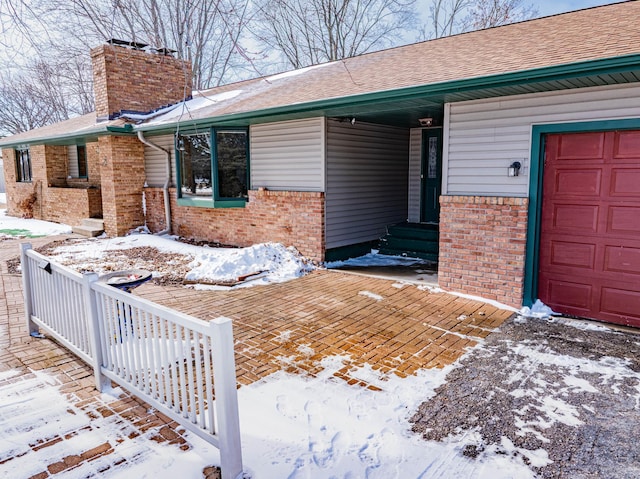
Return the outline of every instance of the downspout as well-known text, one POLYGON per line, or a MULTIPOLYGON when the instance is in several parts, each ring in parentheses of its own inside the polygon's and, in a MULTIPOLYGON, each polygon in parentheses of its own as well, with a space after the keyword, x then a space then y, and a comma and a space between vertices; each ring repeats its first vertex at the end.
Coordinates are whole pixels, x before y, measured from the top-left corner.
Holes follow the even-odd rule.
POLYGON ((137 134, 139 140, 144 144, 156 150, 164 153, 167 159, 166 168, 166 178, 163 187, 163 197, 165 208, 165 216, 166 228, 159 232, 155 233, 155 235, 171 234, 171 213, 169 193, 169 187, 171 179, 171 152, 147 140, 142 131, 138 131, 137 134))

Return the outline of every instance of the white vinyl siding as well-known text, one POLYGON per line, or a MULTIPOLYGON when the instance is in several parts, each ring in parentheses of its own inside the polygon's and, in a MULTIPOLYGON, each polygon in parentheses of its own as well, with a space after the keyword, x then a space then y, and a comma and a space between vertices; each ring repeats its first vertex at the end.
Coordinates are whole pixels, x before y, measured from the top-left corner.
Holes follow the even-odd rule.
MULTIPOLYGON (((162 187, 166 180, 166 170, 167 158, 165 153, 145 145, 144 148, 145 166, 146 184, 150 187, 162 187)), ((174 135, 165 135, 163 136, 146 136, 145 139, 151 143, 155 144, 171 153, 171 186, 175 186, 176 178, 175 152, 174 135)))
POLYGON ((526 197, 528 193, 532 125, 640 117, 640 86, 631 84, 608 87, 598 87, 470 101, 449 104, 450 112, 448 145, 443 153, 446 172, 443 194, 455 195, 508 196, 526 197), (507 177, 507 168, 514 161, 521 161, 523 168, 519 177, 507 177))
POLYGON ((71 178, 78 178, 79 176, 78 162, 77 147, 76 145, 69 145, 67 148, 67 160, 68 170, 67 175, 71 178))
POLYGON ((384 234, 387 225, 407 220, 408 161, 409 151, 409 130, 370 124, 342 122, 330 119, 327 123, 327 169, 326 210, 326 247, 329 249, 378 239, 384 234))
POLYGON ((410 136, 409 156, 408 189, 408 222, 420 222, 421 210, 421 178, 422 156, 422 128, 411 129, 410 136))
POLYGON ((250 164, 251 186, 252 190, 263 187, 273 190, 308 191, 324 191, 324 141, 325 119, 321 117, 308 119, 256 125, 250 127, 250 164))

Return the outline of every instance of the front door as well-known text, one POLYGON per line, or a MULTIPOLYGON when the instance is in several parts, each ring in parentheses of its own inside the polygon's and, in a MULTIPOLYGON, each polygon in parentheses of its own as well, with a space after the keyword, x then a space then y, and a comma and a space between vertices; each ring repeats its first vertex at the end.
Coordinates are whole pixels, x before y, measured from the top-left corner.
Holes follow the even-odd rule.
POLYGON ((421 178, 421 222, 428 223, 439 223, 439 198, 441 191, 442 161, 442 128, 435 128, 423 130, 422 137, 422 155, 421 178))

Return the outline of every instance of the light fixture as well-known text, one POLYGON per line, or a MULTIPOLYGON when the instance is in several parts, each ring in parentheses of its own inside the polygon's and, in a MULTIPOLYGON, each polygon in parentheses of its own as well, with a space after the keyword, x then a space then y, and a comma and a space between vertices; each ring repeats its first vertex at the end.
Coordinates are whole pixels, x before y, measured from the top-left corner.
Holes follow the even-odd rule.
POLYGON ((185 151, 185 146, 184 139, 182 136, 178 136, 177 138, 176 145, 178 151, 185 151))
POLYGON ((427 118, 423 118, 419 119, 419 122, 422 127, 429 127, 433 125, 433 118, 429 117, 425 117, 427 118))
POLYGON ((519 174, 522 164, 518 161, 514 161, 508 168, 508 176, 510 177, 514 177, 519 176, 519 174))

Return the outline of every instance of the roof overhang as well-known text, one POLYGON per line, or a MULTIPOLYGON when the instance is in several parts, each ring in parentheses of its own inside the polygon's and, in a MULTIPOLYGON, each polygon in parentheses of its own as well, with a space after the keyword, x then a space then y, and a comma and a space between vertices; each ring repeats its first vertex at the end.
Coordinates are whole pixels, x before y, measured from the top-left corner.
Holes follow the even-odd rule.
POLYGON ((55 145, 67 145, 80 144, 93 141, 97 141, 98 137, 103 136, 116 135, 120 136, 127 135, 133 135, 137 132, 135 132, 132 124, 126 124, 122 126, 104 126, 97 124, 96 128, 88 129, 38 137, 38 136, 23 138, 18 137, 13 141, 11 135, 0 142, 0 148, 11 148, 20 147, 26 145, 36 145, 40 144, 55 145))
POLYGON ((130 135, 139 130, 152 134, 173 133, 178 127, 182 130, 215 126, 241 126, 322 116, 333 118, 355 118, 359 121, 384 124, 409 128, 419 126, 418 118, 427 117, 440 118, 445 103, 523 94, 629 83, 640 82, 640 53, 615 57, 463 79, 367 93, 330 98, 257 110, 252 110, 179 122, 170 122, 159 124, 144 124, 102 125, 98 123, 93 127, 55 135, 20 138, 9 137, 0 142, 2 148, 33 144, 46 144, 63 145, 97 140, 99 136, 114 135, 130 135))
POLYGON ((160 125, 140 125, 135 128, 151 133, 173 132, 179 124, 181 129, 186 125, 190 127, 225 126, 247 126, 253 124, 298 119, 316 116, 337 117, 355 117, 360 120, 406 127, 419 126, 418 119, 427 116, 438 117, 445 103, 487 98, 636 82, 640 82, 640 54, 593 60, 487 76, 470 78, 356 95, 339 97, 252 111, 247 111, 178 123, 168 123, 160 125))

